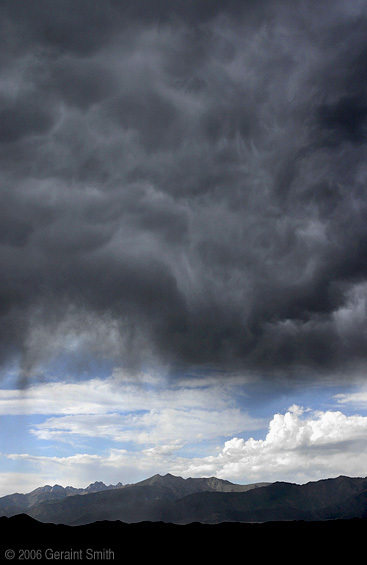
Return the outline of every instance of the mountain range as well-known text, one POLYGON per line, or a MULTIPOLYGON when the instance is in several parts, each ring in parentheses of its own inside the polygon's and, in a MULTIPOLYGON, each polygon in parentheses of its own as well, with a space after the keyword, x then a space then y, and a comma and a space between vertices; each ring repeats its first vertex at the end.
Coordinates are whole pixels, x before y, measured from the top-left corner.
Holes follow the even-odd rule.
POLYGON ((120 521, 125 523, 158 522, 182 525, 191 523, 214 524, 233 522, 317 521, 359 518, 367 518, 367 478, 353 478, 344 476, 301 484, 282 482, 241 485, 215 478, 184 478, 167 475, 156 475, 138 483, 126 485, 119 484, 107 486, 100 482, 94 483, 85 489, 64 488, 58 485, 42 487, 28 494, 14 494, 0 498, 0 515, 9 517, 24 513, 40 522, 74 526, 103 521, 120 521))
POLYGON ((90 517, 95 514, 98 519, 120 519, 124 516, 126 522, 133 522, 145 520, 145 512, 150 513, 150 506, 154 507, 161 502, 166 503, 183 498, 189 495, 201 492, 243 492, 269 484, 267 483, 257 483, 246 485, 239 485, 213 477, 209 478, 193 478, 185 479, 168 474, 164 476, 158 475, 134 484, 122 485, 122 483, 107 486, 102 482, 97 481, 85 488, 63 487, 59 485, 40 487, 27 494, 14 493, 0 498, 0 516, 12 516, 23 513, 43 521, 69 524, 80 523, 87 523, 94 520, 90 517), (64 521, 56 518, 65 515, 64 521), (98 497, 91 497, 91 494, 98 494, 98 497), (84 515, 77 518, 80 514, 84 515))
POLYGON ((76 495, 82 495, 119 488, 123 486, 120 482, 119 484, 106 486, 103 482, 97 481, 84 488, 75 488, 70 486, 64 487, 57 484, 53 486, 47 485, 38 488, 26 494, 14 493, 0 498, 0 516, 12 516, 24 512, 33 507, 45 501, 60 500, 66 497, 76 495))

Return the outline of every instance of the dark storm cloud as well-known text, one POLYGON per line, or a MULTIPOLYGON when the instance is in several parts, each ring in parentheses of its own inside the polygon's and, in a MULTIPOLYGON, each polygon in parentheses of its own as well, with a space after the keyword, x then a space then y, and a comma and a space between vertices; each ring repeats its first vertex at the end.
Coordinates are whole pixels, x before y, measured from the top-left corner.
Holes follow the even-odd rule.
POLYGON ((209 366, 218 370, 248 370, 265 375, 327 374, 334 371, 359 372, 366 362, 367 247, 366 156, 367 21, 363 2, 179 2, 70 2, 65 0, 52 4, 41 1, 3 2, 0 9, 3 43, 0 80, 0 218, 0 326, 2 363, 18 357, 24 374, 31 374, 59 354, 79 351, 81 357, 104 357, 131 364, 157 362, 174 367, 209 366))

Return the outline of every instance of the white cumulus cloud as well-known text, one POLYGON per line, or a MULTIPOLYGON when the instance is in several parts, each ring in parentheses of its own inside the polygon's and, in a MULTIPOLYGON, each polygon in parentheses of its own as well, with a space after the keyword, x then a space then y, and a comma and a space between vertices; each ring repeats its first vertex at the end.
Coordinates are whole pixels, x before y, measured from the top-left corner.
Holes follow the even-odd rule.
POLYGON ((177 468, 186 475, 212 475, 241 482, 287 480, 294 482, 302 482, 342 474, 354 476, 365 476, 367 461, 367 417, 356 415, 348 416, 339 411, 305 411, 297 406, 293 406, 284 414, 275 414, 272 419, 265 439, 245 439, 236 437, 226 442, 217 455, 191 460, 185 469, 185 462, 181 461, 177 468))

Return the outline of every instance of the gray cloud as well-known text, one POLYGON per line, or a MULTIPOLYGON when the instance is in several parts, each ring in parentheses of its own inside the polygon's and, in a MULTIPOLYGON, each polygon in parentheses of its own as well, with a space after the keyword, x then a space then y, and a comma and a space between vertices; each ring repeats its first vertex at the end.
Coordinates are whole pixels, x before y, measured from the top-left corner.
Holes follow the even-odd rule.
POLYGON ((265 375, 321 375, 339 371, 359 372, 366 362, 366 207, 366 15, 361 2, 293 3, 285 2, 243 3, 169 2, 64 2, 50 8, 46 2, 3 2, 0 9, 6 49, 1 55, 0 94, 0 239, 1 280, 0 285, 0 357, 3 364, 17 356, 26 375, 64 351, 84 358, 101 356, 132 364, 156 362, 176 368, 202 365, 221 370, 250 370, 265 375))

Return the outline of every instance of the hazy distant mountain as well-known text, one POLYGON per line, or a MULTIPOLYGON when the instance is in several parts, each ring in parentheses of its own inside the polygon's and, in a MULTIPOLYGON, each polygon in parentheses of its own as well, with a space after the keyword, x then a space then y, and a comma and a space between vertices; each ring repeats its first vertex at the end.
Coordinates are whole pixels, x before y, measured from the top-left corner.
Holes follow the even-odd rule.
POLYGON ((154 476, 133 485, 127 485, 130 487, 138 487, 153 486, 156 490, 161 492, 163 498, 171 498, 175 499, 180 498, 186 495, 193 494, 199 492, 244 492, 259 487, 268 485, 271 483, 254 483, 245 485, 235 484, 229 481, 214 477, 206 478, 190 478, 184 479, 181 477, 174 476, 169 473, 163 476, 158 474, 154 476))
POLYGON ((180 499, 188 495, 200 492, 242 492, 269 484, 270 483, 257 483, 246 485, 239 485, 213 477, 209 478, 185 479, 168 474, 164 476, 158 475, 134 484, 124 485, 120 484, 107 486, 100 482, 93 483, 85 489, 78 489, 71 487, 64 488, 58 485, 41 487, 28 494, 13 494, 0 498, 0 515, 11 516, 21 513, 25 513, 40 520, 58 523, 89 523, 95 520, 113 520, 117 519, 129 522, 134 522, 147 519, 154 519, 161 514, 160 502, 166 502, 180 499))
POLYGON ((59 501, 50 500, 33 506, 25 511, 31 516, 42 522, 62 523, 72 525, 89 523, 104 520, 118 520, 129 523, 144 521, 170 521, 170 511, 172 503, 188 496, 206 492, 218 493, 239 492, 245 492, 269 483, 257 483, 250 485, 238 485, 215 478, 193 478, 185 479, 168 474, 164 476, 157 475, 140 482, 109 491, 102 491, 90 494, 72 496, 59 501))
MULTIPOLYGON (((87 524, 99 521, 117 521, 132 523, 147 521, 186 524, 197 522, 204 524, 212 524, 226 522, 260 522, 297 520, 312 521, 320 521, 349 518, 367 518, 367 479, 343 477, 322 480, 301 485, 283 482, 240 485, 214 478, 197 479, 193 478, 185 479, 168 474, 164 476, 157 475, 135 484, 109 488, 104 485, 96 492, 80 492, 67 495, 57 488, 54 496, 39 500, 22 511, 40 522, 73 525, 87 524)), ((36 489, 45 493, 45 489, 36 489)))
POLYGON ((38 488, 26 494, 14 493, 0 498, 0 515, 5 516, 10 516, 25 512, 30 508, 44 501, 51 500, 60 500, 64 498, 78 494, 83 495, 96 492, 115 489, 121 487, 123 484, 111 485, 107 486, 102 482, 94 482, 84 489, 71 487, 72 486, 63 487, 57 484, 53 486, 47 485, 38 488))

